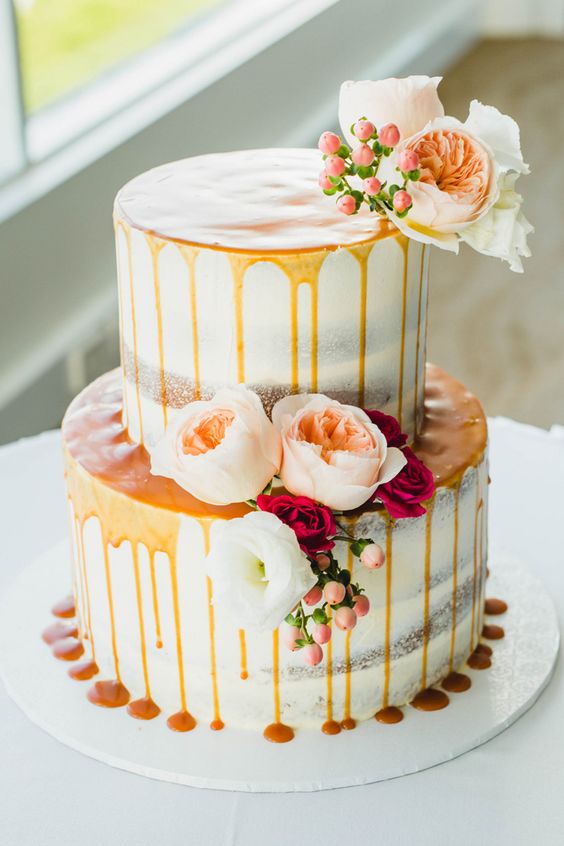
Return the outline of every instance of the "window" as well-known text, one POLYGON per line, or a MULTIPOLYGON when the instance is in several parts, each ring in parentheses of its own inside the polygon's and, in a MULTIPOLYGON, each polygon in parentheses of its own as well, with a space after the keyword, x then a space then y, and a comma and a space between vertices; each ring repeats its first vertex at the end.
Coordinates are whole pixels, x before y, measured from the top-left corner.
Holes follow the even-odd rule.
POLYGON ((170 33, 220 4, 222 0, 85 0, 15 0, 15 7, 21 70, 23 101, 26 113, 31 114, 76 90, 124 60, 155 44, 170 33))

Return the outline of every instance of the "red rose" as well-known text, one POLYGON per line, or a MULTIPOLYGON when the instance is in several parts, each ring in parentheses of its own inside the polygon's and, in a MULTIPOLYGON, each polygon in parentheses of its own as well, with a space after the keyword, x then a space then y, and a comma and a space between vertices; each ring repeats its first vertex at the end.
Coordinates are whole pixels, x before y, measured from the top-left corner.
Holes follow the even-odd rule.
POLYGON ((276 495, 262 495, 257 496, 257 505, 260 510, 271 512, 287 525, 294 530, 301 548, 309 556, 314 556, 317 552, 330 550, 336 544, 329 538, 336 533, 336 524, 331 508, 319 504, 306 496, 276 495))
POLYGON ((433 495, 435 487, 433 474, 415 454, 410 448, 406 447, 402 451, 408 462, 397 475, 389 482, 379 487, 373 497, 381 500, 391 516, 395 518, 418 517, 424 514, 426 510, 420 503, 428 499, 433 495))
POLYGON ((372 410, 364 409, 373 424, 378 427, 386 439, 388 446, 401 448, 407 443, 407 435, 402 432, 396 419, 392 416, 376 410, 372 410))

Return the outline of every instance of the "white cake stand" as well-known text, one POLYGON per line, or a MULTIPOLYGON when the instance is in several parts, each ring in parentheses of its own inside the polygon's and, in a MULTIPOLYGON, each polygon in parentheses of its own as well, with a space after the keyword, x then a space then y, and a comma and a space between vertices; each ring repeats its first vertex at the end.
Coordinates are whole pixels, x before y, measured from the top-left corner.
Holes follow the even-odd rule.
POLYGON ((472 679, 472 688, 464 694, 450 694, 451 705, 443 711, 424 713, 407 706, 403 722, 388 726, 370 720, 359 724, 356 730, 329 737, 317 731, 297 731, 295 741, 285 745, 270 744, 258 733, 227 728, 219 733, 202 726, 184 735, 169 731, 162 716, 146 724, 132 719, 123 709, 109 710, 94 707, 85 699, 85 685, 69 679, 65 668, 53 659, 39 635, 49 621, 47 609, 65 593, 70 566, 68 544, 64 541, 24 569, 0 604, 0 674, 10 695, 33 722, 67 745, 97 760, 151 778, 204 788, 265 792, 313 791, 371 783, 423 770, 454 758, 488 741, 513 723, 533 705, 551 678, 559 646, 559 631, 554 606, 542 585, 523 564, 500 554, 491 554, 487 595, 505 598, 510 608, 500 620, 507 634, 503 640, 495 642, 492 668, 482 672, 467 670, 472 679))

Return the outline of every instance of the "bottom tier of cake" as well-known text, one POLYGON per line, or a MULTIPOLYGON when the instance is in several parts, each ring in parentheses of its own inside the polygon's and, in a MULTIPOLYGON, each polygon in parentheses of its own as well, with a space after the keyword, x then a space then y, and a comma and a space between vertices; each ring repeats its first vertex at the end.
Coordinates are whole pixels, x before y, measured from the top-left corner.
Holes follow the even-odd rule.
MULTIPOLYGON (((393 706, 402 706, 457 668, 476 647, 482 625, 486 561, 487 504, 487 436, 484 415, 477 400, 457 382, 437 368, 427 366, 425 426, 414 448, 436 476, 436 493, 422 518, 392 521, 383 510, 371 505, 346 516, 348 527, 357 537, 371 537, 387 551, 383 568, 357 574, 370 600, 371 610, 350 633, 335 629, 320 666, 306 667, 300 654, 287 651, 277 631, 265 633, 237 630, 213 607, 213 583, 205 574, 204 559, 219 522, 248 512, 246 505, 215 508, 196 501, 171 481, 150 475, 148 457, 142 446, 129 442, 121 422, 121 391, 118 373, 107 374, 84 391, 69 408, 63 428, 74 566, 74 590, 80 639, 84 649, 81 664, 73 667, 74 678, 92 678, 87 697, 100 706, 126 705, 132 716, 148 719, 163 713, 172 729, 186 730, 201 722, 215 729, 233 725, 267 732, 269 739, 289 740, 295 727, 323 728, 330 734, 380 712, 382 719, 397 719, 393 706)), ((418 697, 424 707, 440 706, 439 700, 418 697)), ((336 548, 335 555, 346 562, 347 547, 336 548)), ((348 566, 362 567, 352 556, 348 566)))

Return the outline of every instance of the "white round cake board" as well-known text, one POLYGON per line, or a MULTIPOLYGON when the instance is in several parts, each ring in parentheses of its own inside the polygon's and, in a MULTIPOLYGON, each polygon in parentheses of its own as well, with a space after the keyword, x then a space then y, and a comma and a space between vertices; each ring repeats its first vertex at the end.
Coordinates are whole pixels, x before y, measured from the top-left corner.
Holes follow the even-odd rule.
POLYGON ((408 705, 403 722, 385 726, 372 719, 358 724, 357 729, 326 737, 321 731, 297 731, 294 741, 286 744, 269 744, 260 733, 228 728, 216 733, 203 725, 183 735, 169 730, 162 715, 149 723, 133 719, 122 709, 96 708, 85 699, 89 682, 78 683, 67 676, 68 664, 54 660, 39 634, 53 620, 48 609, 67 592, 70 565, 68 545, 65 541, 40 557, 22 572, 0 603, 0 673, 11 696, 33 722, 65 744, 99 761, 151 778, 204 788, 265 792, 313 791, 371 783, 420 771, 456 757, 488 741, 516 721, 535 702, 551 678, 559 646, 559 630, 553 603, 540 582, 519 562, 500 554, 491 554, 487 594, 505 599, 510 607, 505 615, 490 620, 502 624, 506 632, 505 639, 493 642, 494 654, 491 668, 484 671, 465 670, 472 677, 472 689, 462 694, 450 693, 451 706, 438 712, 420 712, 408 705))

